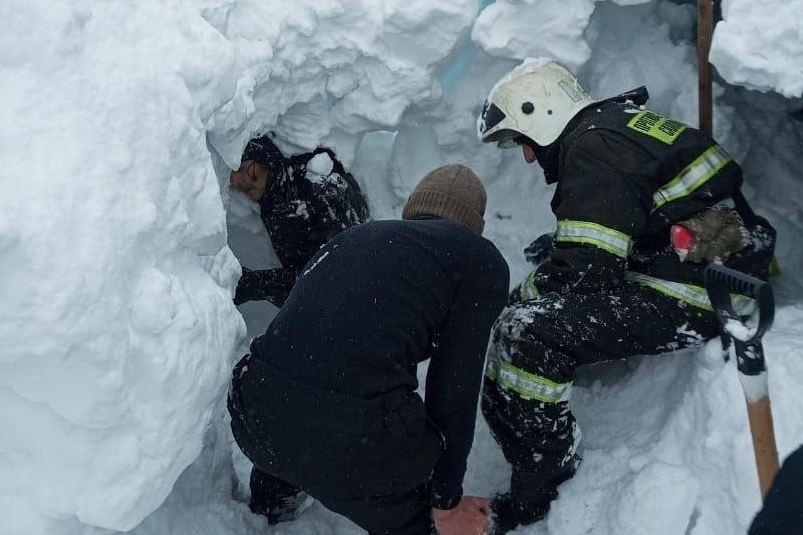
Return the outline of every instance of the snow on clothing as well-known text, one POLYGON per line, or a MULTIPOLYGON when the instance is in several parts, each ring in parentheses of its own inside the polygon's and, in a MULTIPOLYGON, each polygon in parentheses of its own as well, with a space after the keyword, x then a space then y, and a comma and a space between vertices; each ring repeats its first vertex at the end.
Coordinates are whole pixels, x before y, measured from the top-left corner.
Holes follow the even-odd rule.
POLYGON ((312 152, 294 156, 273 168, 281 171, 272 178, 266 193, 260 201, 261 217, 282 267, 273 269, 252 271, 245 269, 238 285, 235 301, 239 304, 251 300, 268 300, 280 307, 289 294, 298 273, 317 250, 335 234, 348 227, 368 221, 370 217, 366 202, 353 176, 347 171, 329 148, 319 148, 312 152), (308 167, 312 160, 322 157, 330 159, 330 170, 320 173, 308 167))
POLYGON ((703 286, 704 264, 681 262, 669 243, 670 226, 724 200, 735 206, 748 231, 746 248, 725 260, 729 267, 766 279, 774 249, 775 231, 766 221, 753 213, 739 191, 742 180, 741 168, 713 139, 696 129, 626 104, 610 102, 585 108, 569 124, 557 141, 538 154, 549 182, 558 182, 551 205, 557 221, 553 252, 512 292, 508 306, 495 324, 483 397, 483 413, 512 467, 511 496, 521 517, 510 524, 533 522, 544 515, 558 483, 573 472, 579 431, 567 404, 576 366, 644 354, 654 354, 697 344, 717 334, 717 324, 703 286), (538 518, 527 517, 526 510, 541 510, 538 518))
POLYGON ((509 282, 507 265, 493 244, 461 225, 444 219, 419 219, 408 221, 375 221, 347 229, 330 240, 310 261, 283 307, 264 335, 253 341, 247 370, 234 380, 232 398, 241 400, 244 410, 232 412, 236 439, 258 468, 306 490, 329 507, 349 517, 371 533, 429 533, 416 526, 429 519, 429 506, 450 510, 460 501, 466 461, 473 439, 477 403, 489 332, 504 304, 509 282), (429 359, 424 404, 417 394, 416 364, 429 359), (381 513, 390 506, 412 511, 415 518, 381 513), (407 517, 408 526, 390 525, 407 517), (296 403, 280 402, 289 398, 300 400, 296 403), (261 401, 270 398, 280 405, 261 401))

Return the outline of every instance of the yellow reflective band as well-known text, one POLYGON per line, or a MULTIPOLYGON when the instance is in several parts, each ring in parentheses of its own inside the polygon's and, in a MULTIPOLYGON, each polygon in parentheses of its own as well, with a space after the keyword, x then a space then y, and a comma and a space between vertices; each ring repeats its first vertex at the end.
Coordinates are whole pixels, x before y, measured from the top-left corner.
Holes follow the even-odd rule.
POLYGON ((496 382, 501 387, 514 392, 526 400, 536 400, 548 403, 556 403, 562 401, 566 401, 570 398, 572 383, 557 383, 546 378, 526 372, 496 358, 492 358, 488 363, 485 373, 486 377, 496 382))
POLYGON ((777 259, 777 257, 773 256, 772 260, 769 267, 769 277, 775 277, 783 274, 783 271, 777 259))
POLYGON ((667 118, 650 111, 642 111, 634 116, 627 124, 628 127, 670 145, 674 143, 677 138, 688 126, 684 124, 667 118))
POLYGON ((632 242, 631 237, 623 233, 592 222, 562 220, 557 222, 557 231, 555 235, 555 241, 562 242, 582 243, 594 245, 619 257, 627 259, 632 242))
MULTIPOLYGON (((668 296, 675 298, 698 308, 713 312, 713 308, 707 294, 706 288, 691 284, 687 284, 666 280, 635 272, 628 271, 625 278, 630 281, 647 286, 668 296)), ((737 314, 746 314, 753 306, 753 300, 746 296, 737 294, 731 294, 732 303, 737 314)))
POLYGON ((537 270, 533 270, 521 283, 519 289, 519 297, 524 301, 540 297, 540 294, 535 283, 535 279, 537 274, 537 270))
POLYGON ((662 206, 674 200, 688 195, 697 189, 711 178, 728 163, 732 161, 732 157, 720 145, 713 145, 685 168, 669 182, 654 193, 652 210, 653 212, 662 206))

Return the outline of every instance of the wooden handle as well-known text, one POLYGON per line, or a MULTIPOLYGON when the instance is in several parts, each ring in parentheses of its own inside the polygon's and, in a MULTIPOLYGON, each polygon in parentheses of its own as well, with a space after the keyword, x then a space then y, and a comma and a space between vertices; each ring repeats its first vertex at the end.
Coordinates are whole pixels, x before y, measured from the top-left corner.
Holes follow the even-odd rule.
POLYGON ((768 396, 764 396, 753 402, 747 402, 747 409, 753 444, 762 498, 765 497, 779 469, 779 461, 775 439, 770 400, 768 396))
POLYGON ((698 0, 698 39, 697 48, 698 70, 698 93, 699 115, 699 129, 711 136, 713 130, 712 119, 712 70, 709 61, 709 54, 712 40, 713 28, 713 0, 698 0))

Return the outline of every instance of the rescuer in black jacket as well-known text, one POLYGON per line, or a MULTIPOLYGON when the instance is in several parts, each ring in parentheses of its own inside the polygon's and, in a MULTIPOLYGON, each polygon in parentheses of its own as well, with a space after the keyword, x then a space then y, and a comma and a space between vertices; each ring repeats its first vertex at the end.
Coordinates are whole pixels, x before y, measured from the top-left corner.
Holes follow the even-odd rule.
POLYGON ((480 535, 489 527, 486 499, 462 495, 462 483, 472 442, 485 354, 492 324, 503 307, 509 286, 508 266, 492 243, 482 237, 485 190, 479 180, 469 168, 452 165, 437 169, 423 178, 405 204, 402 221, 375 221, 349 228, 332 238, 306 265, 286 302, 265 333, 253 341, 250 354, 235 367, 229 399, 233 433, 242 450, 254 464, 251 493, 260 497, 262 510, 273 523, 288 518, 298 487, 309 493, 329 509, 346 516, 373 535, 431 535, 433 524, 441 535, 480 535), (417 364, 429 359, 424 403, 417 393, 417 364))
POLYGON ((526 161, 540 163, 548 183, 557 184, 551 207, 558 221, 555 234, 537 239, 524 253, 538 265, 510 295, 509 305, 495 323, 482 402, 484 415, 512 468, 510 492, 498 496, 491 502, 498 534, 543 518, 557 493, 557 486, 573 474, 579 461, 576 449, 581 435, 567 404, 577 366, 638 355, 653 354, 700 344, 717 334, 717 323, 703 285, 703 272, 708 262, 722 262, 731 267, 766 280, 775 245, 775 232, 768 222, 754 213, 740 192, 743 171, 725 150, 703 132, 640 107, 646 100, 646 88, 605 100, 593 100, 566 69, 557 64, 527 60, 497 82, 487 99, 477 125, 481 141, 521 148, 526 161))
POLYGON ((250 300, 268 300, 280 308, 292 288, 299 271, 319 248, 338 232, 351 226, 368 221, 370 217, 366 202, 353 176, 345 170, 330 148, 320 147, 311 152, 286 158, 267 135, 249 141, 242 157, 240 167, 229 175, 231 187, 242 191, 252 200, 259 203, 263 222, 282 267, 264 270, 251 270, 245 267, 237 286, 234 302, 238 305, 250 300))

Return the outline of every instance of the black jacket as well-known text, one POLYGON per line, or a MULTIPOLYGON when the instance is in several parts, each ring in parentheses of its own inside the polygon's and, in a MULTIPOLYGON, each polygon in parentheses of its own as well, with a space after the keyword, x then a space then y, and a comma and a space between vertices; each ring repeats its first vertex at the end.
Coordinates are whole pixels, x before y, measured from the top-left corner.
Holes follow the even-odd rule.
POLYGON ((277 306, 281 306, 292 288, 298 272, 319 248, 338 232, 351 226, 368 221, 370 217, 366 202, 353 176, 347 171, 329 148, 319 148, 312 152, 294 156, 286 161, 283 172, 273 180, 260 202, 261 216, 275 252, 283 267, 274 269, 255 271, 245 269, 238 285, 235 303, 239 304, 246 301, 267 299, 277 306), (315 157, 324 159, 324 167, 332 167, 324 175, 308 169, 308 164, 315 157))
POLYGON ((267 330, 250 345, 253 358, 249 373, 259 373, 259 365, 267 365, 302 383, 321 390, 332 391, 363 399, 372 399, 399 388, 417 389, 416 364, 429 359, 425 400, 427 413, 445 437, 445 448, 432 476, 433 505, 451 509, 462 495, 462 482, 473 437, 478 398, 490 328, 504 305, 509 283, 508 266, 494 245, 463 226, 445 219, 371 222, 341 232, 320 249, 301 274, 288 299, 267 330))
POLYGON ((754 518, 747 535, 788 535, 798 533, 803 529, 803 447, 799 447, 785 459, 768 492, 761 509, 754 518))
POLYGON ((705 264, 680 261, 670 244, 670 226, 726 199, 731 199, 750 233, 747 247, 727 260, 726 265, 765 279, 774 250, 775 231, 764 219, 755 215, 741 194, 742 169, 711 137, 696 129, 628 104, 608 102, 588 107, 575 117, 558 140, 540 155, 546 177, 558 183, 551 205, 558 221, 554 250, 550 260, 541 265, 529 278, 539 293, 569 291, 588 292, 617 286, 634 273, 702 287, 705 264))

